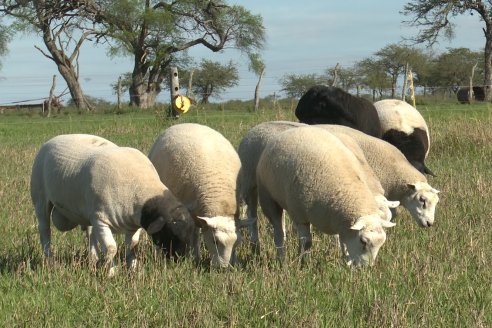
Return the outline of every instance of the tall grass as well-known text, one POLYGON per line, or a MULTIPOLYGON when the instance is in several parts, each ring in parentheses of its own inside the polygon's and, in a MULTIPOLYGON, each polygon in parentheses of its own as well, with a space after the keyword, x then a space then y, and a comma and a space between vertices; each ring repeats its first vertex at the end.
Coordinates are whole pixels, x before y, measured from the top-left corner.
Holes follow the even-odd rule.
MULTIPOLYGON (((175 262, 165 260, 155 253, 150 242, 144 238, 140 255, 141 266, 136 273, 128 273, 121 262, 117 277, 108 280, 100 271, 92 271, 87 263, 86 240, 80 231, 61 233, 53 229, 53 245, 56 255, 53 263, 45 263, 41 255, 36 221, 29 194, 30 171, 33 159, 41 144, 53 136, 64 133, 88 133, 102 136, 118 144, 137 148, 146 153, 159 133, 170 125, 183 122, 196 122, 208 125, 222 133, 236 146, 249 128, 264 120, 295 120, 291 109, 254 113, 241 109, 193 110, 177 120, 168 120, 160 111, 87 114, 69 113, 48 119, 33 115, 3 115, 0 120, 0 326, 112 326, 135 327, 152 326, 185 327, 422 327, 492 327, 492 227, 492 129, 491 108, 485 104, 467 105, 423 105, 419 107, 429 124, 432 140, 428 164, 438 176, 429 182, 441 192, 434 227, 427 229, 419 228, 405 210, 401 210, 395 228, 388 230, 388 240, 382 247, 375 267, 354 270, 344 266, 332 237, 315 233, 312 252, 304 268, 298 268, 296 254, 297 244, 294 232, 288 230, 287 265, 281 266, 276 263, 271 228, 260 214, 260 235, 264 250, 258 258, 251 256, 246 237, 238 252, 240 264, 229 270, 214 270, 207 267, 195 267, 189 259, 175 262)), ((119 235, 117 240, 121 246, 123 239, 119 235)))

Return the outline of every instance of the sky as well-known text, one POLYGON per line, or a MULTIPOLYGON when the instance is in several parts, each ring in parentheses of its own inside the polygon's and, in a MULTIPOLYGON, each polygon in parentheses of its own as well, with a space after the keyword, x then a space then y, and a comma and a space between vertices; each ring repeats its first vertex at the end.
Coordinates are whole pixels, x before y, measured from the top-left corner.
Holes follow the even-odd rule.
MULTIPOLYGON (((379 50, 390 44, 401 42, 403 37, 415 36, 418 31, 415 27, 411 27, 401 22, 410 18, 399 14, 407 0, 380 0, 376 1, 358 0, 329 1, 309 0, 231 0, 227 3, 242 5, 252 13, 261 15, 266 32, 266 44, 261 54, 266 66, 266 70, 259 96, 263 97, 274 94, 282 95, 279 80, 287 74, 319 74, 338 63, 343 67, 349 67, 362 59, 370 57, 379 50)), ((53 75, 57 75, 56 95, 62 94, 66 90, 66 86, 54 63, 42 55, 34 46, 45 47, 39 36, 18 34, 9 44, 9 54, 1 59, 2 67, 0 71, 0 106, 23 101, 35 102, 48 96, 51 87, 53 75)), ((132 59, 127 57, 110 58, 104 47, 85 43, 80 54, 80 80, 84 91, 87 95, 115 102, 117 98, 110 86, 123 74, 132 70, 132 59)), ((233 49, 227 49, 215 54, 202 46, 195 46, 188 53, 199 63, 202 57, 226 64, 231 60, 237 64, 240 78, 238 86, 226 90, 219 99, 215 97, 212 101, 235 99, 246 100, 253 98, 257 77, 248 70, 248 58, 233 49)), ((466 47, 474 51, 482 50, 485 42, 482 30, 482 24, 476 15, 464 15, 452 20, 456 25, 456 36, 451 41, 441 38, 438 45, 432 49, 440 53, 448 48, 466 47)), ((168 92, 164 91, 158 96, 158 101, 167 102, 169 98, 168 92)), ((70 96, 64 96, 62 100, 67 101, 70 96)))

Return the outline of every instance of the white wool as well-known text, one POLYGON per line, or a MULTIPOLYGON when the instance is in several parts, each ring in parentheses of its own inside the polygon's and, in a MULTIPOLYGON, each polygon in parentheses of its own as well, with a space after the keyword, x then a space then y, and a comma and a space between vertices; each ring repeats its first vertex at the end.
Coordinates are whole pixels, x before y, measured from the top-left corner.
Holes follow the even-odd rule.
POLYGON ((365 173, 356 157, 339 139, 323 129, 308 126, 288 130, 273 138, 264 149, 257 166, 257 180, 260 203, 265 214, 274 226, 276 246, 279 251, 279 257, 283 258, 283 235, 281 209, 285 209, 296 226, 300 240, 300 251, 308 249, 311 244, 311 236, 309 228, 311 224, 319 230, 329 234, 339 234, 342 243, 348 247, 349 257, 354 264, 366 264, 373 263, 377 253, 386 238, 383 228, 394 225, 382 219, 378 214, 378 206, 371 191, 365 182, 365 173), (361 236, 366 234, 369 227, 371 231, 379 231, 371 238, 368 248, 352 246, 361 242, 361 236))
POLYGON ((396 147, 380 139, 372 137, 357 130, 348 127, 337 125, 316 125, 336 135, 346 135, 351 137, 360 147, 364 153, 366 159, 381 183, 387 199, 393 201, 399 201, 403 206, 409 210, 415 220, 420 226, 427 227, 431 226, 434 222, 434 218, 435 208, 439 199, 437 195, 438 191, 430 186, 425 176, 414 167, 396 147), (422 196, 426 201, 424 202, 418 201, 422 196), (417 185, 417 190, 408 185, 417 185))
MULTIPOLYGON (((31 179, 31 195, 38 219, 41 242, 45 255, 51 256, 50 215, 55 226, 64 231, 72 229, 78 225, 86 227, 92 226, 96 236, 91 242, 91 248, 97 239, 101 244, 101 249, 110 262, 116 251, 116 243, 111 233, 125 233, 129 242, 135 234, 139 233, 141 213, 144 204, 151 199, 162 198, 166 192, 170 194, 160 180, 152 164, 144 154, 133 148, 119 147, 107 140, 96 136, 79 134, 57 136, 51 139, 42 146, 34 161, 31 179)), ((110 270, 110 274, 114 273, 114 263, 110 270)))
POLYGON ((407 134, 411 134, 415 128, 419 128, 425 131, 427 136, 427 140, 429 147, 426 151, 425 157, 428 156, 430 145, 430 141, 429 130, 425 120, 418 110, 406 102, 398 99, 386 99, 375 102, 374 105, 378 113, 383 132, 393 129, 401 131, 407 134))
MULTIPOLYGON (((156 168, 160 178, 179 200, 185 204, 197 221, 198 225, 202 227, 205 243, 212 257, 212 265, 228 266, 238 235, 236 229, 235 222, 238 218, 238 212, 237 181, 241 163, 236 151, 229 141, 221 134, 213 129, 203 125, 191 123, 184 123, 175 125, 167 129, 159 136, 150 150, 149 157, 156 168)), ((199 256, 197 250, 195 256, 199 256)))

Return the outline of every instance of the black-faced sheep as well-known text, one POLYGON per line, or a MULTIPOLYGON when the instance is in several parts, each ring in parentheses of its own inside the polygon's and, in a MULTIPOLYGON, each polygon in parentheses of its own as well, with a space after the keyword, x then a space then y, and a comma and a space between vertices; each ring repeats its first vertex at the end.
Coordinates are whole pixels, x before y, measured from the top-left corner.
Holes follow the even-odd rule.
POLYGON ((295 113, 300 122, 308 124, 336 124, 348 126, 373 136, 380 138, 382 135, 382 131, 377 112, 373 104, 369 101, 363 98, 354 96, 337 87, 321 85, 317 85, 310 88, 299 100, 295 113))
POLYGON ((115 274, 115 265, 113 261, 117 248, 113 233, 125 233, 128 252, 127 263, 129 267, 135 267, 134 247, 138 241, 139 229, 144 228, 157 246, 173 254, 182 255, 192 240, 194 225, 192 218, 186 209, 161 182, 155 169, 146 156, 136 149, 118 146, 100 137, 81 134, 56 136, 42 145, 34 161, 31 179, 31 195, 38 221, 42 248, 45 256, 52 256, 50 221, 61 231, 68 231, 79 225, 92 228, 91 244, 98 242, 109 266, 109 276, 115 274))
MULTIPOLYGON (((165 130, 156 140, 149 154, 149 158, 156 168, 161 179, 177 197, 181 201, 187 206, 199 227, 201 227, 206 247, 211 255, 212 266, 228 266, 238 237, 238 226, 239 216, 237 186, 237 181, 241 163, 237 153, 229 141, 218 132, 204 125, 188 123, 175 125, 165 130)), ((196 259, 200 255, 195 253, 196 259)))
POLYGON ((284 257, 284 238, 282 209, 285 209, 295 226, 299 239, 299 251, 301 255, 312 246, 311 225, 320 231, 329 234, 338 234, 342 245, 342 250, 349 264, 358 265, 370 265, 374 263, 379 250, 387 238, 384 229, 395 225, 378 215, 379 208, 372 193, 365 182, 365 175, 356 157, 339 139, 325 130, 315 127, 307 126, 288 130, 279 134, 267 144, 259 160, 257 170, 257 180, 259 200, 263 211, 273 226, 275 245, 277 249, 277 256, 281 261, 284 257))
POLYGON ((403 153, 410 163, 416 167, 420 172, 434 176, 434 173, 426 166, 424 162, 428 155, 430 146, 430 140, 428 127, 423 117, 414 107, 403 101, 396 99, 387 99, 374 102, 377 111, 383 132, 382 139, 390 143, 396 147, 403 153))

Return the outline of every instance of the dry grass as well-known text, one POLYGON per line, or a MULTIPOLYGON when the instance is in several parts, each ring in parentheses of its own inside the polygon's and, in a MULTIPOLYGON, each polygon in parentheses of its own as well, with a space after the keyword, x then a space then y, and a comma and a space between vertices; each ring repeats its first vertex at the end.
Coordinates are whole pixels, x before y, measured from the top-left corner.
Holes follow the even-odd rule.
POLYGON ((0 301, 0 326, 89 326, 250 327, 355 327, 488 327, 492 326, 491 222, 492 212, 492 130, 491 109, 484 104, 473 106, 429 106, 420 108, 429 123, 432 134, 432 146, 428 165, 439 175, 430 182, 442 191, 435 226, 429 229, 419 228, 405 211, 401 211, 397 227, 388 231, 388 240, 381 250, 376 266, 370 269, 352 270, 345 267, 331 237, 315 234, 312 253, 304 268, 298 268, 296 258, 296 241, 293 233, 288 234, 287 265, 279 266, 275 261, 271 229, 265 219, 260 216, 260 228, 264 251, 260 257, 252 258, 246 242, 239 250, 240 265, 230 270, 213 270, 194 267, 190 261, 167 262, 155 254, 148 240, 143 241, 140 270, 133 274, 125 272, 123 265, 115 279, 107 279, 99 272, 92 271, 87 264, 85 241, 79 230, 66 233, 54 232, 53 244, 58 257, 49 265, 42 262, 36 222, 29 194, 30 170, 36 151, 43 142, 56 134, 81 132, 96 134, 120 144, 136 147, 146 153, 161 130, 171 124, 187 121, 206 124, 220 131, 236 146, 250 127, 262 121, 281 119, 294 119, 290 111, 265 112, 254 114, 243 111, 212 111, 192 112, 177 121, 169 121, 154 113, 138 113, 83 115, 65 115, 49 120, 36 117, 0 116, 0 301))

